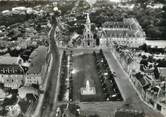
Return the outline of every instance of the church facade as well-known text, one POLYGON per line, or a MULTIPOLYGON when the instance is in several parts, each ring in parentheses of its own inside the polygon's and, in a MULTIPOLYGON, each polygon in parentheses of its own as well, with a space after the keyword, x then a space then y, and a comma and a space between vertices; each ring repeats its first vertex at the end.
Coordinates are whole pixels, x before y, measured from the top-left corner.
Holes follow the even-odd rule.
POLYGON ((81 46, 86 47, 95 47, 96 45, 96 40, 94 38, 93 32, 91 30, 91 22, 89 16, 89 14, 87 14, 86 24, 84 25, 85 27, 83 34, 83 38, 81 42, 81 46))

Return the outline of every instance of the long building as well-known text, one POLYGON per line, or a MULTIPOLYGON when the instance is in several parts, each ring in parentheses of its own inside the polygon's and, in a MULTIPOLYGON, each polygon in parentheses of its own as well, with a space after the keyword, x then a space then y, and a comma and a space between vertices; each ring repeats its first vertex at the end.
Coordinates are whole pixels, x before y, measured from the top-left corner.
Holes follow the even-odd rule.
POLYGON ((146 35, 142 28, 139 24, 137 20, 133 18, 125 18, 127 19, 123 19, 123 21, 119 22, 112 22, 114 21, 106 22, 104 23, 98 34, 100 39, 100 45, 103 46, 107 45, 111 43, 117 43, 118 45, 131 47, 132 48, 136 48, 143 44, 145 41, 146 35))

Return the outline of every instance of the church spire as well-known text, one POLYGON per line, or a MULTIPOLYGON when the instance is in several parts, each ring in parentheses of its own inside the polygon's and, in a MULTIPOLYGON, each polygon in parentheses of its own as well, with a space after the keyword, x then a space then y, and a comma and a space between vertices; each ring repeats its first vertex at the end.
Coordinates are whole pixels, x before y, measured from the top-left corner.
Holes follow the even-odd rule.
POLYGON ((87 13, 87 16, 86 23, 89 24, 91 23, 89 15, 89 13, 87 13))

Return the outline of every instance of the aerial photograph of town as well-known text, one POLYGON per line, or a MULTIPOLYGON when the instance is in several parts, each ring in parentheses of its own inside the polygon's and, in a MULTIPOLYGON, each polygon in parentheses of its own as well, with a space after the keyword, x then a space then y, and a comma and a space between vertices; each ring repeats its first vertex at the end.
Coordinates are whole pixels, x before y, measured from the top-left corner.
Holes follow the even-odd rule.
POLYGON ((0 117, 166 117, 166 0, 0 0, 0 117))

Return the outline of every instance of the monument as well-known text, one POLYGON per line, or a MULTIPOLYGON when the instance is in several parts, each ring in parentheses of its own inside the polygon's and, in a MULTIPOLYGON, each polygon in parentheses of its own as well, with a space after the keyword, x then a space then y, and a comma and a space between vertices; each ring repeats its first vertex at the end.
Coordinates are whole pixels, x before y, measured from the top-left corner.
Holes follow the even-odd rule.
POLYGON ((90 81, 88 80, 86 80, 86 86, 81 88, 81 95, 95 95, 96 93, 95 87, 91 87, 90 85, 90 81))

